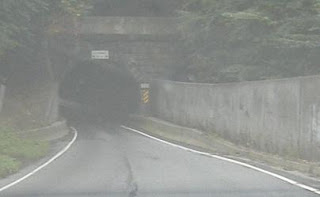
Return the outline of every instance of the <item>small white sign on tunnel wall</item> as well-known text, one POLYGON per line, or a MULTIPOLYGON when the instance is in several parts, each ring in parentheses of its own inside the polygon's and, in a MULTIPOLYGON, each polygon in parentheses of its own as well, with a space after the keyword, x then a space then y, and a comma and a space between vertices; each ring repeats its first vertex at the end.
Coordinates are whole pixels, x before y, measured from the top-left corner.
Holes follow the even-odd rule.
POLYGON ((91 51, 91 59, 109 59, 109 51, 107 50, 95 50, 91 51))

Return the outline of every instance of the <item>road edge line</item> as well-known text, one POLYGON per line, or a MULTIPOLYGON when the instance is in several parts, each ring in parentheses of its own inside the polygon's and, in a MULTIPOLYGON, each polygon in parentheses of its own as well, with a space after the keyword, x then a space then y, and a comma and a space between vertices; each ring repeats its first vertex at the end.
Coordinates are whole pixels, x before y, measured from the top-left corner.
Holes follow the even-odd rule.
POLYGON ((21 182, 25 180, 33 175, 50 164, 64 154, 73 144, 76 140, 78 136, 78 133, 76 129, 72 127, 69 127, 73 130, 74 134, 74 135, 71 141, 60 151, 50 159, 35 169, 29 173, 18 179, 0 188, 0 192, 2 192, 7 189, 8 189, 21 182))
POLYGON ((300 183, 291 179, 287 178, 283 176, 263 169, 249 164, 232 159, 217 155, 206 152, 199 151, 176 144, 163 140, 147 134, 141 131, 122 125, 121 127, 124 129, 137 133, 141 135, 157 141, 186 151, 191 152, 202 155, 207 156, 214 158, 232 163, 251 169, 271 176, 285 182, 303 189, 316 194, 320 195, 320 190, 300 183))

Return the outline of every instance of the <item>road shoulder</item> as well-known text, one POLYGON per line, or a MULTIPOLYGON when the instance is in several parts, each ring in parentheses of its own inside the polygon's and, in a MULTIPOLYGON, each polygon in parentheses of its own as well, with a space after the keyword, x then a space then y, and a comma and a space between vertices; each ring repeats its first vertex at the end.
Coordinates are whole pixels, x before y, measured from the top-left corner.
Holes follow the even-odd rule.
POLYGON ((194 129, 184 127, 151 117, 143 117, 133 116, 126 124, 126 126, 142 131, 149 135, 177 144, 197 150, 229 158, 255 166, 291 179, 318 189, 320 188, 319 170, 319 164, 291 158, 285 158, 265 153, 252 150, 242 146, 236 145, 214 134, 207 135, 207 133, 194 129))

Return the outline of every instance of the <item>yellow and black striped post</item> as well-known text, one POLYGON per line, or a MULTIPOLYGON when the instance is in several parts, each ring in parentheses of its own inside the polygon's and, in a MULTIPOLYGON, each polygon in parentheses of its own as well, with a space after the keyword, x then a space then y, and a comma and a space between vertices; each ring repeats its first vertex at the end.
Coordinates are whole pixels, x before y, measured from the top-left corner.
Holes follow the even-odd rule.
POLYGON ((150 102, 150 84, 148 83, 141 83, 140 87, 141 91, 141 113, 145 115, 148 115, 149 108, 150 102))
POLYGON ((143 105, 144 104, 148 104, 150 99, 149 96, 150 98, 150 94, 148 93, 150 93, 149 89, 143 89, 142 92, 141 98, 142 100, 143 105))

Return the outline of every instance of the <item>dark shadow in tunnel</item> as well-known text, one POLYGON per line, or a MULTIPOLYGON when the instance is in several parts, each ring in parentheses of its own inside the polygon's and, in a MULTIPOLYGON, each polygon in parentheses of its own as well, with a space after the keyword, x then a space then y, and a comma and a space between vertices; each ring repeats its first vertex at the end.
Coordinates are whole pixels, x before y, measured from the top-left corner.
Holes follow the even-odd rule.
POLYGON ((60 115, 65 118, 69 122, 75 123, 84 121, 92 123, 110 122, 119 123, 126 120, 129 114, 133 113, 138 110, 139 98, 139 88, 138 84, 134 78, 129 72, 118 69, 111 69, 111 67, 103 67, 90 61, 80 62, 80 63, 66 75, 60 85, 59 95, 61 100, 60 105, 60 115))

